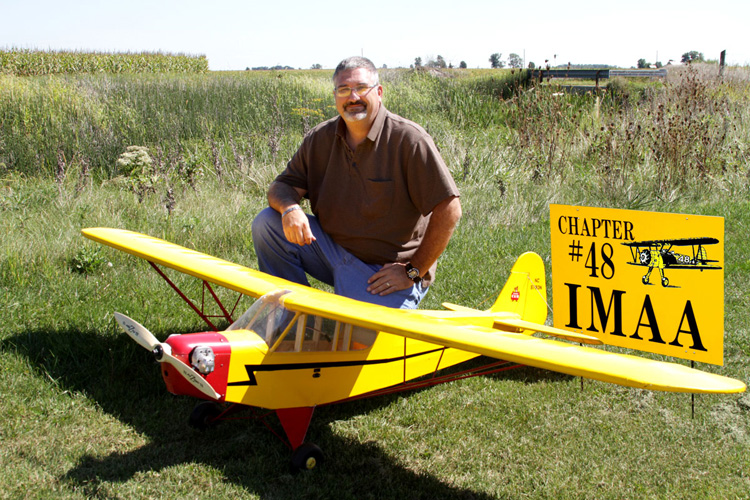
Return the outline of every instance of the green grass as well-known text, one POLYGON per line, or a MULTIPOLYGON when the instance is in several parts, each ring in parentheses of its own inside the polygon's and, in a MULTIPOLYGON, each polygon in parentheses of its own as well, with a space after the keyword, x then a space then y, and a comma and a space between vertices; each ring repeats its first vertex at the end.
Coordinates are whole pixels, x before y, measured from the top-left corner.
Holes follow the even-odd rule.
MULTIPOLYGON (((139 178, 120 179, 92 161, 88 177, 70 161, 64 175, 24 164, 18 154, 43 135, 35 124, 13 138, 25 144, 10 144, 3 135, 0 216, 0 342, 0 498, 750 498, 750 399, 749 395, 696 396, 695 419, 691 418, 690 396, 634 390, 526 368, 410 392, 317 409, 307 438, 324 449, 327 462, 312 474, 287 474, 288 450, 258 422, 229 422, 202 434, 187 427, 187 417, 196 401, 167 394, 153 359, 121 333, 112 317, 115 310, 132 316, 164 340, 170 333, 203 330, 203 324, 143 261, 95 244, 79 236, 83 226, 113 226, 140 231, 253 267, 255 262, 249 231, 252 217, 265 206, 264 190, 301 137, 305 125, 294 109, 301 106, 327 113, 328 101, 311 101, 330 92, 327 78, 305 73, 280 79, 272 73, 173 78, 90 78, 11 80, 15 87, 3 94, 24 101, 1 104, 40 120, 44 100, 30 94, 60 91, 85 117, 110 112, 112 106, 154 115, 150 126, 109 132, 113 144, 131 132, 154 138, 148 150, 162 149, 162 170, 152 189, 134 190, 139 178), (204 107, 185 114, 184 123, 171 123, 173 87, 194 96, 243 94, 256 84, 279 99, 260 102, 259 127, 269 127, 280 114, 277 152, 243 111, 225 125, 204 107), (195 134, 192 146, 181 149, 183 162, 193 150, 199 175, 190 183, 174 154, 174 168, 156 131, 160 125, 195 134), (200 119, 229 132, 212 134, 224 158, 219 176, 200 119), (246 163, 235 163, 229 140, 243 127, 257 142, 235 144, 246 163), (290 97, 293 86, 315 97, 303 102, 290 97), (101 108, 89 101, 91 88, 106 98, 101 108), (168 210, 167 189, 172 188, 173 204, 168 210)), ((750 210, 744 138, 749 134, 740 104, 747 99, 744 80, 707 87, 715 104, 737 110, 724 142, 716 141, 725 168, 695 162, 701 156, 690 148, 669 162, 637 147, 621 152, 631 120, 645 120, 649 94, 598 104, 594 96, 534 96, 530 91, 503 96, 493 74, 424 81, 425 75, 383 74, 392 107, 423 121, 436 137, 461 189, 465 214, 439 266, 438 278, 422 306, 437 309, 444 300, 485 309, 493 301, 517 255, 533 249, 545 259, 550 284, 549 202, 725 216, 725 366, 700 368, 750 382, 750 261, 746 248, 750 210), (594 134, 597 108, 606 136, 587 143, 584 133, 594 134), (683 167, 704 177, 675 180, 683 167), (552 124, 535 120, 546 112, 552 124), (428 98, 414 91, 429 88, 428 98)), ((180 284, 199 294, 193 280, 178 277, 180 284)), ((673 96, 667 92, 659 97, 667 108, 673 96)), ((81 139, 78 159, 91 146, 81 139)), ((113 147, 113 164, 123 151, 113 147)), ((708 125, 724 130, 721 119, 708 125)))

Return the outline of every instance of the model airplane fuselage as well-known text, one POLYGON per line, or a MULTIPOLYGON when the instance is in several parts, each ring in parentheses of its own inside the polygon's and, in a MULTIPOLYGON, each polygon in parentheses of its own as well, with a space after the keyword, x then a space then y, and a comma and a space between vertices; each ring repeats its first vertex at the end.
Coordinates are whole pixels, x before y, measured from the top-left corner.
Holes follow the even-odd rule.
MULTIPOLYGON (((290 311, 284 307, 282 300, 286 292, 264 296, 226 331, 177 335, 170 336, 165 342, 172 347, 172 354, 201 372, 195 353, 211 359, 210 368, 203 368, 205 378, 224 401, 271 409, 313 407, 338 401, 402 383, 473 358, 476 354, 398 336, 319 316, 290 311)), ((206 397, 182 377, 172 365, 163 364, 163 376, 170 392, 200 397, 206 397)))

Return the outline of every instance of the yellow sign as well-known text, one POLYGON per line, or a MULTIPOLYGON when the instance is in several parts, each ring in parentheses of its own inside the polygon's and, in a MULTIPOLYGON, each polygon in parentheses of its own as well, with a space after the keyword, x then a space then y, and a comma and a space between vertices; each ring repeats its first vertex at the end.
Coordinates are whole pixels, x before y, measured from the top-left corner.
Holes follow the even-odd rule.
POLYGON ((720 217, 660 213, 602 208, 550 205, 554 326, 590 334, 608 344, 718 365, 723 365, 724 287, 724 220, 720 217))

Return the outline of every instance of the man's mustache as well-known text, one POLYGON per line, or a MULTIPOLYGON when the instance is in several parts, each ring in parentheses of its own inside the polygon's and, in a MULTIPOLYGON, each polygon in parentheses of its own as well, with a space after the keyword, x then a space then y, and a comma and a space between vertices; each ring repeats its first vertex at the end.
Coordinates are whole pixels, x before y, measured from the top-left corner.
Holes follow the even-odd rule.
POLYGON ((367 105, 364 101, 360 100, 354 102, 346 104, 344 107, 345 110, 349 108, 351 106, 362 106, 366 108, 368 106, 367 105))

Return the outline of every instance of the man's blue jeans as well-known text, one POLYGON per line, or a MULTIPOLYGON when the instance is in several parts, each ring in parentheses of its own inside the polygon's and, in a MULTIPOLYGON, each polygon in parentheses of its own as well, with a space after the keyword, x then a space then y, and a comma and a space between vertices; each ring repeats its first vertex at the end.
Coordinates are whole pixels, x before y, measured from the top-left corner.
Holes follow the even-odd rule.
POLYGON ((334 242, 322 229, 316 217, 308 214, 311 230, 316 239, 311 245, 302 246, 288 242, 284 234, 280 214, 270 207, 260 212, 252 222, 252 236, 260 271, 310 287, 307 274, 322 282, 332 285, 336 294, 362 301, 397 308, 416 308, 429 289, 416 284, 410 289, 392 293, 386 296, 374 295, 367 291, 367 280, 383 266, 365 263, 334 242))

